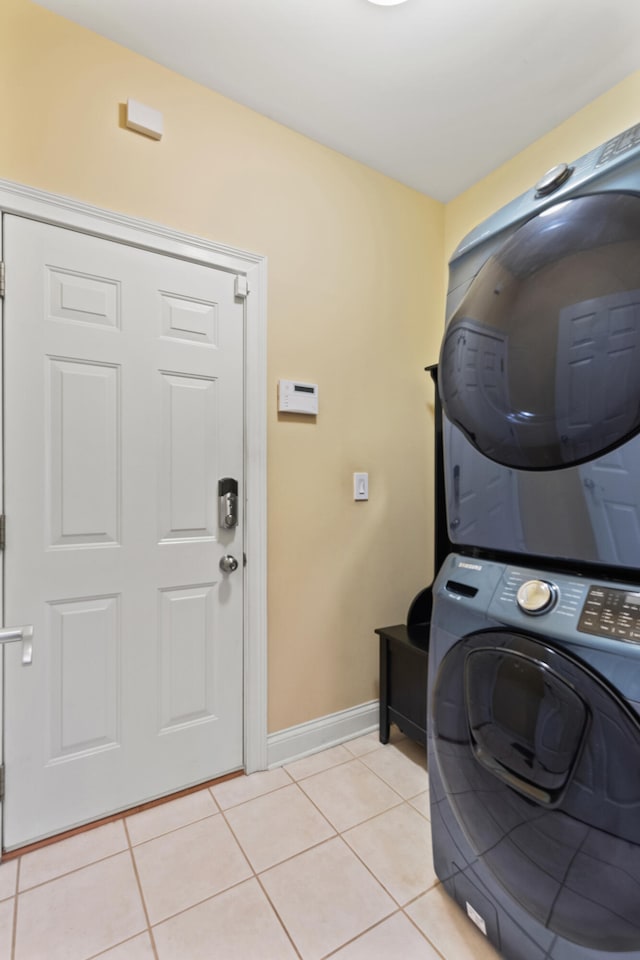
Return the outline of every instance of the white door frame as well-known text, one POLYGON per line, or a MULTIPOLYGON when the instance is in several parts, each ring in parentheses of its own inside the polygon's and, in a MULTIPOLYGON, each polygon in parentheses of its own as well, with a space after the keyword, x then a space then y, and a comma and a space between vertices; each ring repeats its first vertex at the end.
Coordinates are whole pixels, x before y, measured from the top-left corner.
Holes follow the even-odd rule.
MULTIPOLYGON (((246 277, 250 292, 245 301, 245 542, 246 564, 244 572, 244 765, 247 774, 267 767, 267 630, 266 607, 266 306, 267 261, 266 257, 177 231, 158 224, 97 208, 70 198, 0 179, 0 212, 14 214, 133 246, 194 261, 246 277)), ((2 660, 0 656, 0 734, 2 721, 2 660)), ((37 656, 37 638, 34 638, 34 656, 37 656)), ((0 553, 0 575, 4 572, 0 553)))

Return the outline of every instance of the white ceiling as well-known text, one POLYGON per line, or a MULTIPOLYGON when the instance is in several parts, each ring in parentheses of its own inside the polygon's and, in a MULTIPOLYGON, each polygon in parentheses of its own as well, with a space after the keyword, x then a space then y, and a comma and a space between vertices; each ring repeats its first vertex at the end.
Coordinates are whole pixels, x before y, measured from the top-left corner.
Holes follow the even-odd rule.
POLYGON ((640 67, 640 0, 410 0, 398 6, 374 6, 366 0, 39 0, 46 7, 365 164, 442 201, 449 200, 609 88, 640 67))

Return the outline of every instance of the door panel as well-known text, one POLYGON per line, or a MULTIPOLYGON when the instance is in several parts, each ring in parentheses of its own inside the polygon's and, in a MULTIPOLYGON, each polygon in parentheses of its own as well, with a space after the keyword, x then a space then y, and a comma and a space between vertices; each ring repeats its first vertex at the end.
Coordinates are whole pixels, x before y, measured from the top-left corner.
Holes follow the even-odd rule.
POLYGON ((227 551, 242 557, 242 515, 236 529, 220 532, 217 526, 217 478, 230 475, 243 482, 243 304, 234 297, 234 276, 215 269, 7 215, 5 219, 5 258, 11 282, 5 301, 5 421, 6 443, 5 510, 8 517, 5 586, 5 623, 34 623, 36 644, 33 667, 22 669, 17 644, 5 648, 5 756, 7 789, 4 807, 4 844, 9 848, 242 767, 242 567, 230 576, 221 575, 218 562, 227 551))
POLYGON ((162 422, 163 444, 159 469, 161 480, 161 520, 160 537, 162 541, 188 537, 215 537, 217 519, 216 502, 212 493, 216 488, 217 477, 215 472, 219 457, 214 446, 219 410, 216 380, 172 375, 162 373, 162 422))
POLYGON ((52 761, 87 751, 116 746, 119 740, 117 705, 118 679, 117 675, 120 613, 118 597, 113 596, 48 604, 48 637, 50 645, 50 756, 52 761))
POLYGON ((161 727, 164 732, 181 725, 197 723, 216 716, 215 667, 209 649, 209 639, 216 631, 214 583, 195 588, 165 590, 161 592, 160 630, 161 634, 161 727))
POLYGON ((66 360, 47 357, 45 402, 50 410, 45 426, 45 443, 49 453, 49 475, 45 482, 48 498, 50 527, 49 546, 78 544, 117 543, 119 539, 120 515, 119 491, 120 467, 120 453, 118 439, 119 407, 119 367, 66 360))

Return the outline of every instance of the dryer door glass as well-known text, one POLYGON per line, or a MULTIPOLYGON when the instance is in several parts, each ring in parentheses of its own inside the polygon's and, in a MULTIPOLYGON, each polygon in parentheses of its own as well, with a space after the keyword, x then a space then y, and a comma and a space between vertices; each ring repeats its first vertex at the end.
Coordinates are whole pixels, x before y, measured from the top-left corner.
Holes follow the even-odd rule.
POLYGON ((503 246, 484 263, 447 328, 440 356, 440 391, 445 414, 484 456, 503 465, 528 470, 550 470, 588 461, 612 449, 640 431, 640 252, 640 196, 608 193, 559 202, 520 227, 503 246))
POLYGON ((617 693, 587 665, 535 638, 502 630, 473 633, 456 643, 442 659, 431 693, 430 745, 432 789, 432 826, 452 837, 452 875, 467 865, 475 871, 480 862, 513 901, 552 932, 585 949, 612 952, 640 952, 640 720, 617 693))

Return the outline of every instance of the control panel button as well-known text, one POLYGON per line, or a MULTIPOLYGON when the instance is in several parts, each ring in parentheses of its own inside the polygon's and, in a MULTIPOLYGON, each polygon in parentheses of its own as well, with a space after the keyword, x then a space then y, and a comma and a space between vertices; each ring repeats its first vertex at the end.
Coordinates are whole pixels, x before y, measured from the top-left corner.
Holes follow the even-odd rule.
POLYGON ((516 598, 518 605, 523 612, 530 614, 540 614, 550 609, 554 602, 557 596, 557 591, 554 585, 542 580, 535 579, 533 580, 528 580, 519 587, 516 598))

